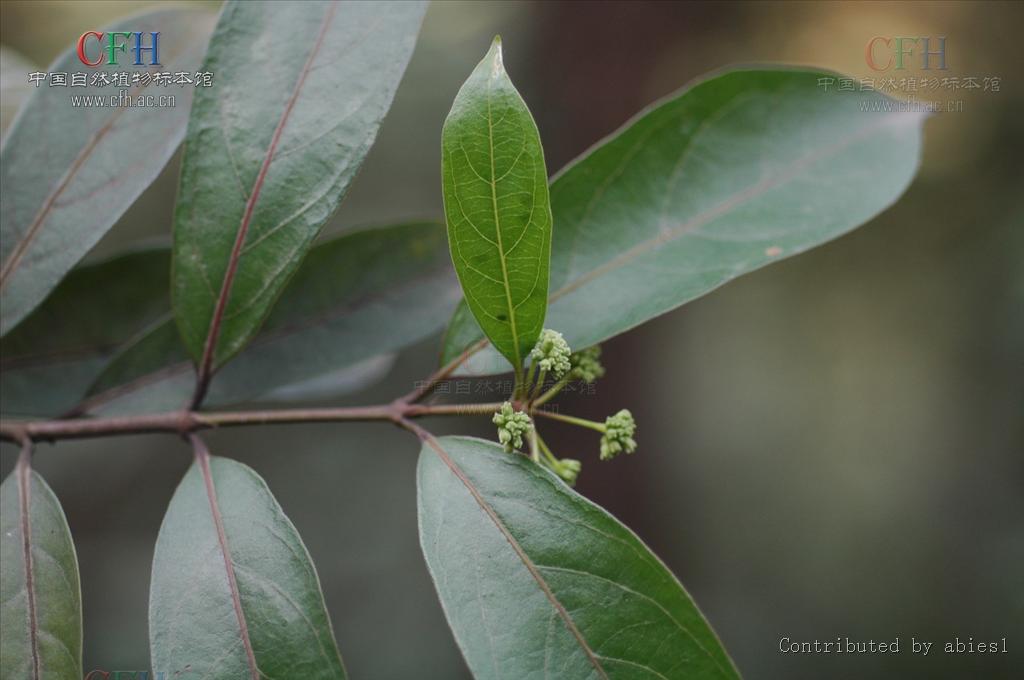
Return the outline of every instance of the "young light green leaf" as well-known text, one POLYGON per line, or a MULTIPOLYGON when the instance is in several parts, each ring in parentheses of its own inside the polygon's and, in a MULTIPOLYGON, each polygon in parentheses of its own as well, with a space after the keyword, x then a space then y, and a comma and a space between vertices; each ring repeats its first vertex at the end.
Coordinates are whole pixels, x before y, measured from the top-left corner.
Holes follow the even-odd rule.
POLYGON ((76 554, 65 516, 58 500, 44 480, 20 460, 15 469, 0 486, 0 629, 0 675, 4 678, 23 678, 32 680, 82 677, 82 621, 80 586, 76 554))
POLYGON ((168 292, 169 251, 165 248, 147 248, 74 269, 42 304, 12 332, 0 340, 0 409, 6 415, 59 416, 72 409, 85 395, 117 350, 151 324, 170 321, 170 304, 168 292))
MULTIPOLYGON (((354 232, 315 246, 254 341, 218 374, 205 403, 220 406, 263 398, 290 399, 308 397, 310 388, 337 394, 360 387, 380 374, 381 358, 439 331, 459 298, 446 250, 444 229, 439 225, 419 223, 354 232), (308 380, 330 377, 312 384, 308 380), (292 386, 282 394, 276 389, 292 386)), ((115 414, 140 413, 179 408, 194 390, 195 374, 172 322, 154 327, 123 349, 99 378, 83 408, 93 413, 115 414)))
MULTIPOLYGON (((7 133, 0 154, 0 288, 0 335, 6 334, 39 305, 68 272, 90 250, 155 178, 176 150, 184 134, 194 86, 167 89, 139 84, 124 88, 132 98, 155 95, 174 96, 174 105, 156 108, 116 105, 74 106, 71 97, 102 97, 109 105, 112 90, 101 87, 51 87, 45 84, 36 88, 7 133)), ((208 11, 193 9, 171 9, 143 13, 104 29, 110 31, 159 32, 159 55, 161 72, 196 72, 213 21, 208 11)), ((48 72, 93 78, 98 74, 109 80, 116 73, 152 73, 153 66, 133 66, 127 54, 119 64, 85 67, 79 60, 74 46, 49 66, 48 72)), ((90 51, 97 43, 89 42, 90 51)))
POLYGON ((220 86, 197 93, 187 134, 175 221, 173 292, 176 319, 189 353, 199 364, 201 385, 255 334, 326 220, 336 209, 372 143, 411 54, 425 7, 421 2, 230 2, 225 5, 203 67, 216 73, 220 86))
POLYGON ((151 584, 149 622, 152 664, 170 677, 177 675, 216 678, 282 678, 337 679, 345 676, 313 563, 298 534, 263 481, 254 471, 239 462, 209 456, 203 448, 173 496, 156 541, 151 584))
POLYGON ((443 127, 442 138, 442 164, 443 192, 451 254, 468 306, 493 345, 511 362, 517 374, 542 329, 546 312, 552 223, 544 158, 538 130, 525 104, 504 70, 500 40, 496 38, 490 49, 461 88, 443 127))
POLYGON ((527 458, 506 453, 495 443, 464 437, 427 438, 418 465, 419 539, 451 628, 475 678, 515 677, 616 678, 738 678, 738 674, 707 622, 677 580, 630 530, 527 458))
MULTIPOLYGON (((831 240, 871 219, 901 196, 918 169, 924 114, 901 111, 895 100, 876 92, 824 92, 818 80, 836 75, 800 69, 745 69, 710 77, 656 104, 562 171, 551 184, 551 202, 557 229, 554 234, 550 304, 547 325, 562 332, 572 347, 587 347, 612 337, 710 291, 736 277, 831 240)), ((445 344, 444 359, 449 361, 482 336, 467 314, 457 312, 445 344)), ((470 372, 499 372, 501 365, 493 351, 478 354, 470 372)))

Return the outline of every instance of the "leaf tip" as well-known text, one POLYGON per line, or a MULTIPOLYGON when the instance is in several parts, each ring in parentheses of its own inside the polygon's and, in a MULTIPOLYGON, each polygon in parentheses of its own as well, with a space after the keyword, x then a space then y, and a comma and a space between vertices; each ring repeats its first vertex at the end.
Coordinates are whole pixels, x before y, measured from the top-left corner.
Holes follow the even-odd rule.
POLYGON ((504 69, 503 62, 502 43, 500 34, 494 36, 494 38, 488 53, 488 58, 492 65, 492 72, 495 74, 501 73, 504 69))

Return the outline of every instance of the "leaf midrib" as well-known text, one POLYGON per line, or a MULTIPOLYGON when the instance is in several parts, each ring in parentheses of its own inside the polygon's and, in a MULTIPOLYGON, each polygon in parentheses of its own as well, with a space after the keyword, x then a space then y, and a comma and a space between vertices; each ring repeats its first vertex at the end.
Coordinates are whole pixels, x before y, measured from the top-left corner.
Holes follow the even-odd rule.
MULTIPOLYGON (((652 596, 619 582, 593 572, 577 569, 552 565, 536 565, 538 569, 577 575, 605 582, 623 591, 648 602, 661 612, 674 626, 693 642, 696 647, 715 663, 718 668, 724 675, 728 675, 727 671, 718 660, 693 633, 689 628, 685 626, 663 605, 652 596)), ((656 670, 647 666, 642 666, 656 673, 656 670)), ((626 660, 619 660, 632 664, 626 660)))
MULTIPOLYGON (((493 75, 488 77, 487 94, 487 114, 490 170, 491 170, 490 180, 498 253, 500 261, 509 316, 509 323, 513 344, 513 350, 516 360, 513 367, 517 376, 521 370, 522 359, 518 334, 516 325, 515 310, 512 300, 505 253, 502 240, 502 231, 500 225, 496 186, 496 173, 494 155, 493 122, 491 99, 491 92, 493 80, 493 75)), ((500 59, 500 52, 496 58, 500 59)))
POLYGON ((585 654, 588 660, 603 680, 609 680, 608 676, 600 662, 600 657, 591 648, 564 606, 556 596, 536 565, 504 524, 496 512, 460 468, 448 454, 437 438, 428 432, 417 427, 417 431, 470 493, 476 502, 510 545, 545 596, 585 654))
POLYGON ((30 445, 25 444, 17 465, 17 476, 19 499, 19 520, 22 537, 22 560, 25 573, 26 603, 28 619, 32 680, 41 680, 41 665, 39 645, 39 633, 34 581, 34 571, 32 551, 30 510, 31 510, 31 490, 30 445))
POLYGON ((242 604, 222 515, 220 510, 209 462, 210 455, 204 443, 197 438, 193 438, 197 463, 200 469, 224 564, 229 586, 233 608, 238 624, 240 637, 246 653, 247 662, 252 680, 260 680, 261 676, 256 662, 255 655, 242 604))
POLYGON ((206 387, 212 373, 219 336, 245 241, 260 194, 274 157, 275 151, 316 57, 319 52, 338 6, 338 2, 332 2, 325 15, 318 35, 304 64, 298 79, 275 129, 249 196, 240 222, 219 293, 209 325, 200 363, 196 394, 192 400, 197 406, 205 394, 206 387))
MULTIPOLYGON (((559 522, 570 523, 598 534, 605 539, 615 541, 633 551, 637 557, 651 567, 666 574, 669 580, 681 591, 685 593, 685 589, 668 567, 652 552, 643 552, 638 549, 636 544, 621 537, 605 532, 590 524, 576 520, 529 503, 519 496, 506 496, 503 501, 518 504, 551 517, 559 522)), ((738 676, 737 672, 723 666, 721 660, 705 647, 689 628, 683 625, 680 620, 652 595, 596 573, 552 565, 536 565, 539 570, 572 572, 608 582, 653 604, 712 661, 725 677, 738 676)), ((537 466, 528 465, 527 468, 534 479, 551 483, 550 477, 537 466)), ((607 511, 581 495, 576 501, 583 506, 608 516, 607 511)), ((626 528, 626 532, 638 543, 643 544, 640 538, 626 528)), ((634 662, 597 655, 601 658, 628 663, 634 662)), ((713 637, 715 633, 709 629, 713 637)))

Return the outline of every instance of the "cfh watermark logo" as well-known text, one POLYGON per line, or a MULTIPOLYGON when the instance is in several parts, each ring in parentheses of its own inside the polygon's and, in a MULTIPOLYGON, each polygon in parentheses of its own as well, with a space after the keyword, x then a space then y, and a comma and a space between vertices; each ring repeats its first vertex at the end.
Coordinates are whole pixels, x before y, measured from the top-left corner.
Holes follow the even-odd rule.
POLYGON ((118 65, 122 54, 132 57, 132 64, 138 66, 146 65, 159 66, 159 40, 160 32, 143 32, 113 31, 109 32, 87 31, 81 35, 77 42, 77 56, 84 65, 95 68, 104 65, 118 65), (98 54, 94 60, 90 60, 87 55, 91 45, 99 46, 98 54), (148 64, 143 59, 143 52, 149 58, 148 64))
POLYGON ((934 64, 936 70, 948 70, 946 55, 946 43, 948 39, 944 36, 910 37, 903 36, 895 37, 875 36, 868 41, 865 48, 865 59, 868 67, 875 71, 881 72, 893 69, 898 71, 906 69, 908 63, 912 64, 919 60, 921 70, 932 70, 934 64))

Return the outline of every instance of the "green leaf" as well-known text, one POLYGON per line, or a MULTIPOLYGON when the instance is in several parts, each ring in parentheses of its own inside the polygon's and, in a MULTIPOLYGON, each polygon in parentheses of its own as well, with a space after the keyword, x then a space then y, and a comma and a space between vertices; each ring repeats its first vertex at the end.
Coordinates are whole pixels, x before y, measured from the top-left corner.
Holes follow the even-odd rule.
POLYGON ((58 500, 44 480, 20 460, 15 469, 0 486, 0 630, 0 675, 4 678, 47 679, 82 678, 82 621, 80 586, 76 554, 65 516, 58 500))
MULTIPOLYGON (((563 170, 552 182, 551 198, 555 224, 548 326, 563 333, 570 345, 578 349, 601 342, 708 292, 738 276, 828 241, 866 222, 897 200, 915 175, 921 153, 923 114, 883 110, 896 100, 875 92, 822 92, 817 79, 836 75, 799 69, 734 71, 708 78, 653 106, 563 170)), ((457 312, 443 354, 448 361, 482 336, 465 313, 457 312)), ((501 367, 493 351, 478 354, 471 372, 499 372, 501 367)))
POLYGON ((371 145, 412 52, 425 6, 418 2, 374 3, 334 2, 229 2, 225 5, 203 68, 215 72, 220 86, 197 92, 187 133, 175 222, 173 290, 175 316, 190 355, 197 360, 204 379, 241 349, 256 332, 327 219, 335 211, 371 145))
POLYGON ((183 479, 171 501, 157 539, 152 572, 149 619, 152 666, 172 677, 177 673, 217 679, 278 678, 338 679, 345 676, 313 563, 298 534, 263 481, 252 469, 238 462, 200 455, 183 479))
POLYGON ((397 360, 397 353, 383 353, 346 367, 316 376, 276 387, 261 395, 257 401, 276 402, 285 402, 303 400, 322 400, 333 399, 357 390, 367 385, 379 382, 390 372, 397 360))
POLYGON ((0 404, 5 415, 57 416, 63 414, 77 405, 117 350, 151 324, 170 320, 170 304, 168 292, 169 250, 162 248, 148 248, 111 258, 105 261, 74 269, 55 290, 52 295, 14 330, 0 341, 0 404))
POLYGON ((519 677, 604 678, 738 678, 738 674, 707 622, 674 576, 629 529, 524 456, 504 453, 497 444, 466 437, 427 438, 420 456, 418 470, 419 533, 423 551, 451 628, 475 678, 519 677))
POLYGON ((12 122, 17 112, 32 94, 34 88, 27 78, 28 74, 38 71, 38 67, 20 53, 4 45, 0 45, 0 135, 4 134, 12 122))
MULTIPOLYGON (((116 94, 120 91, 107 87, 51 87, 45 84, 36 88, 7 133, 0 156, 0 294, 0 335, 6 334, 42 302, 70 269, 93 247, 160 172, 182 141, 194 87, 131 86, 130 95, 174 94, 174 107, 75 107, 69 97, 116 94)), ((104 30, 159 31, 161 72, 196 72, 210 30, 210 16, 205 10, 173 9, 140 14, 104 30)), ((153 72, 153 67, 133 67, 125 57, 122 64, 90 68, 82 65, 73 46, 50 65, 48 72, 80 73, 153 72)))
POLYGON ((517 374, 542 329, 546 312, 552 223, 545 164, 539 134, 531 114, 503 68, 500 39, 496 38, 489 51, 460 89, 442 131, 442 164, 443 192, 451 254, 468 306, 495 348, 511 362, 517 374))
MULTIPOLYGON (((208 404, 225 405, 254 400, 290 401, 345 394, 380 378, 390 365, 393 353, 440 330, 458 299, 442 226, 434 224, 408 224, 346 234, 315 247, 254 343, 220 374, 211 389, 208 404)), ((141 413, 180 408, 194 391, 195 374, 171 316, 167 285, 170 251, 157 248, 133 252, 73 271, 48 300, 0 344, 0 401, 4 414, 46 416, 85 411, 113 414, 141 413)))
MULTIPOLYGON (((261 398, 286 399, 303 398, 319 392, 338 393, 358 387, 380 375, 385 356, 439 331, 459 298, 446 250, 444 229, 438 225, 420 223, 368 230, 340 236, 313 249, 255 340, 218 374, 205 401, 209 405, 224 405, 261 398), (277 388, 292 386, 282 394, 277 388)), ((93 413, 140 413, 179 408, 194 390, 195 373, 171 322, 154 327, 120 352, 96 383, 86 407, 93 413)))

